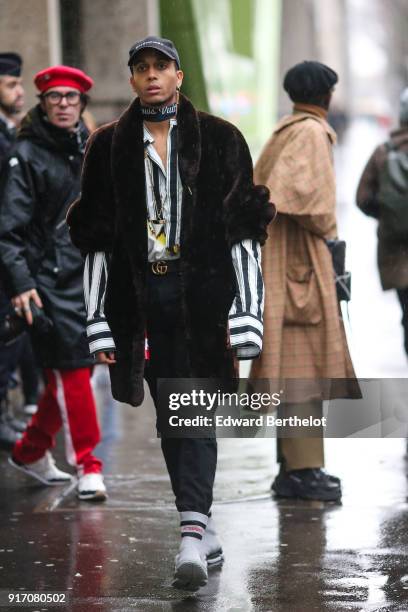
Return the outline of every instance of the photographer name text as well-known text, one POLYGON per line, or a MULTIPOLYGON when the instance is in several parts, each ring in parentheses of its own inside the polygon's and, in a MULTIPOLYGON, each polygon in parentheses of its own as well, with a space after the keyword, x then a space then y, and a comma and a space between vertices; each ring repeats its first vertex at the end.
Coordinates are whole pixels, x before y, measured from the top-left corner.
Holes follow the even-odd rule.
POLYGON ((269 414, 261 414, 254 417, 234 417, 230 415, 225 415, 205 416, 201 415, 193 417, 181 417, 177 415, 170 415, 168 424, 172 427, 211 427, 215 425, 217 427, 261 427, 265 426, 270 427, 326 427, 327 417, 318 418, 310 416, 302 418, 296 416, 284 417, 279 417, 269 414))

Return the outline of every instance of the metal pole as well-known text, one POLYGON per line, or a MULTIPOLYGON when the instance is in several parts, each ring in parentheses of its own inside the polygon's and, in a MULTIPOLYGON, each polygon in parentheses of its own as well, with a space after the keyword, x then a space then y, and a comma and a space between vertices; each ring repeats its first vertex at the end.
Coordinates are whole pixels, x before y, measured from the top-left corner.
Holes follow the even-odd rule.
POLYGON ((62 63, 62 45, 60 13, 60 0, 47 0, 48 28, 48 37, 49 49, 50 65, 57 65, 62 63))
POLYGON ((147 29, 148 35, 153 35, 160 36, 160 17, 159 0, 147 0, 147 29))

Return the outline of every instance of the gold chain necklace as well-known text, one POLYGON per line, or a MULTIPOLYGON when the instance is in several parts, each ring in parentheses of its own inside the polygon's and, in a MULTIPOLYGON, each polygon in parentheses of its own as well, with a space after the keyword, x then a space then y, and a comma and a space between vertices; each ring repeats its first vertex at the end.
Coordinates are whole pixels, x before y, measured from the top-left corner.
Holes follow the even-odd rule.
MULTIPOLYGON (((164 207, 168 197, 167 190, 163 202, 160 195, 160 201, 158 204, 156 197, 154 186, 154 180, 153 176, 152 167, 153 162, 148 155, 146 149, 145 155, 148 159, 148 163, 147 163, 149 175, 150 182, 150 186, 153 198, 154 206, 157 217, 156 220, 150 220, 163 225, 165 223, 164 214, 164 207)), ((158 187, 160 194, 160 184, 158 187)))
POLYGON ((160 196, 160 207, 158 205, 154 188, 154 181, 152 169, 152 164, 153 162, 148 155, 146 149, 145 153, 145 157, 149 160, 147 164, 150 182, 150 187, 153 199, 155 211, 156 211, 156 219, 151 219, 149 215, 149 208, 148 211, 148 217, 147 221, 149 229, 156 239, 165 239, 164 230, 165 221, 164 216, 164 205, 168 196, 166 192, 166 194, 163 203, 160 196))

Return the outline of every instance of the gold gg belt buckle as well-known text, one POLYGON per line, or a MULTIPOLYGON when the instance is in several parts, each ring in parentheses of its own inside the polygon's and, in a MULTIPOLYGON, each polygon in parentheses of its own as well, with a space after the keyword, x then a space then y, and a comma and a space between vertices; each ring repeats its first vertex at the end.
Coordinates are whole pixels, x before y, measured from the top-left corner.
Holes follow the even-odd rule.
POLYGON ((152 272, 156 275, 164 275, 167 273, 168 267, 167 263, 164 261, 155 261, 157 262, 153 262, 151 268, 152 268, 152 272))

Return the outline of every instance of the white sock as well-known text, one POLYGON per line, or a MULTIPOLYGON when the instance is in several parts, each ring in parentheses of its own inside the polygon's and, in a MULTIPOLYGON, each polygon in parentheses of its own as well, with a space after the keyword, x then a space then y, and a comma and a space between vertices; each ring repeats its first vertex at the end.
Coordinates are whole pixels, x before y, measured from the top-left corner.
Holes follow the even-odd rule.
POLYGON ((180 512, 180 526, 182 539, 181 541, 180 550, 185 551, 192 548, 199 550, 201 542, 205 532, 208 521, 208 516, 197 512, 189 511, 180 512))
POLYGON ((215 523, 212 517, 212 515, 211 515, 208 517, 208 521, 206 529, 206 536, 209 535, 216 535, 216 532, 215 523))
POLYGON ((216 532, 215 523, 212 517, 210 515, 207 525, 202 543, 202 548, 205 554, 208 555, 217 551, 221 549, 221 543, 216 532))

